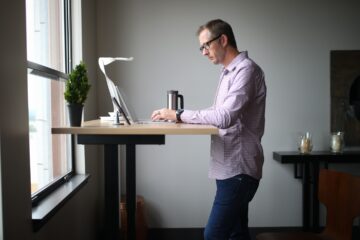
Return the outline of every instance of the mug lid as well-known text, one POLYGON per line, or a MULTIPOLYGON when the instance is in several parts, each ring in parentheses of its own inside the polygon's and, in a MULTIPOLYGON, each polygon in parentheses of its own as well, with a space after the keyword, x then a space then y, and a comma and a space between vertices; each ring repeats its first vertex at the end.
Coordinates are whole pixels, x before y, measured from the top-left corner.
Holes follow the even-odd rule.
POLYGON ((178 91, 176 90, 168 90, 167 93, 178 93, 178 91))

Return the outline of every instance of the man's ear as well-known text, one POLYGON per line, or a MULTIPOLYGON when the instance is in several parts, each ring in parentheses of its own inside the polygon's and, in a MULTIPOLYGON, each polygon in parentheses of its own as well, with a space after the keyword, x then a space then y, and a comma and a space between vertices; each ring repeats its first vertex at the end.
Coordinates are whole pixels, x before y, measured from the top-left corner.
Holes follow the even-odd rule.
POLYGON ((220 38, 220 42, 222 47, 226 47, 228 44, 228 37, 224 34, 222 34, 220 38))

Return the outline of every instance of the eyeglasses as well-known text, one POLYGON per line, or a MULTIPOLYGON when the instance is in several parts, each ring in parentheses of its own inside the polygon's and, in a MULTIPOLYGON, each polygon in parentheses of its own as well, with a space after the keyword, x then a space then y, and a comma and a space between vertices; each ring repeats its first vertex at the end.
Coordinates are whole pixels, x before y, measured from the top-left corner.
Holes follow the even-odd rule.
POLYGON ((204 49, 209 50, 210 48, 210 44, 214 41, 218 39, 223 35, 221 33, 220 35, 206 42, 199 48, 200 52, 203 52, 204 49))

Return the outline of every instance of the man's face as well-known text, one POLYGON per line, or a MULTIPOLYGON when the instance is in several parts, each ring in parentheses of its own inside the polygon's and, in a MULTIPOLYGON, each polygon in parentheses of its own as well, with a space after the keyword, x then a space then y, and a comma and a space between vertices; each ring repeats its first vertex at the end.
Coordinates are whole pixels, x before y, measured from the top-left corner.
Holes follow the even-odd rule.
POLYGON ((224 58, 224 50, 220 43, 221 39, 221 36, 214 36, 214 38, 211 38, 211 34, 208 29, 204 29, 199 35, 199 42, 202 49, 201 51, 203 55, 208 57, 209 60, 215 64, 217 64, 221 63, 224 58))

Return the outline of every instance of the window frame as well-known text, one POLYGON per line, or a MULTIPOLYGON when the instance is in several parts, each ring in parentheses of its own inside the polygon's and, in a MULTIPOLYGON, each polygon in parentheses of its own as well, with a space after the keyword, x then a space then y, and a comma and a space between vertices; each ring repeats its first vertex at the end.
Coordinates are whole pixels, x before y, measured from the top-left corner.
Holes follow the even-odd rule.
MULTIPOLYGON (((71 171, 66 174, 51 181, 51 182, 32 194, 31 197, 32 202, 32 206, 37 206, 39 202, 45 198, 53 192, 62 185, 69 181, 69 179, 75 175, 75 140, 73 134, 71 137, 71 171)), ((34 62, 28 61, 28 69, 30 69, 30 74, 37 75, 49 79, 49 81, 66 81, 68 78, 68 74, 61 72, 34 62)))
POLYGON ((71 10, 72 12, 71 5, 71 0, 64 0, 64 23, 65 29, 64 29, 65 55, 65 73, 69 74, 71 72, 72 68, 72 21, 71 10))
MULTIPOLYGON (((64 47, 65 57, 64 61, 65 67, 65 73, 43 65, 31 61, 27 61, 27 66, 30 71, 29 74, 37 75, 45 78, 51 81, 65 81, 67 80, 72 69, 72 42, 71 27, 72 23, 71 18, 71 0, 64 0, 64 47)), ((66 174, 60 177, 53 179, 52 181, 35 192, 31 194, 31 198, 32 206, 34 207, 38 206, 40 202, 50 195, 52 193, 71 180, 71 178, 75 176, 75 137, 71 134, 71 170, 66 174)))

